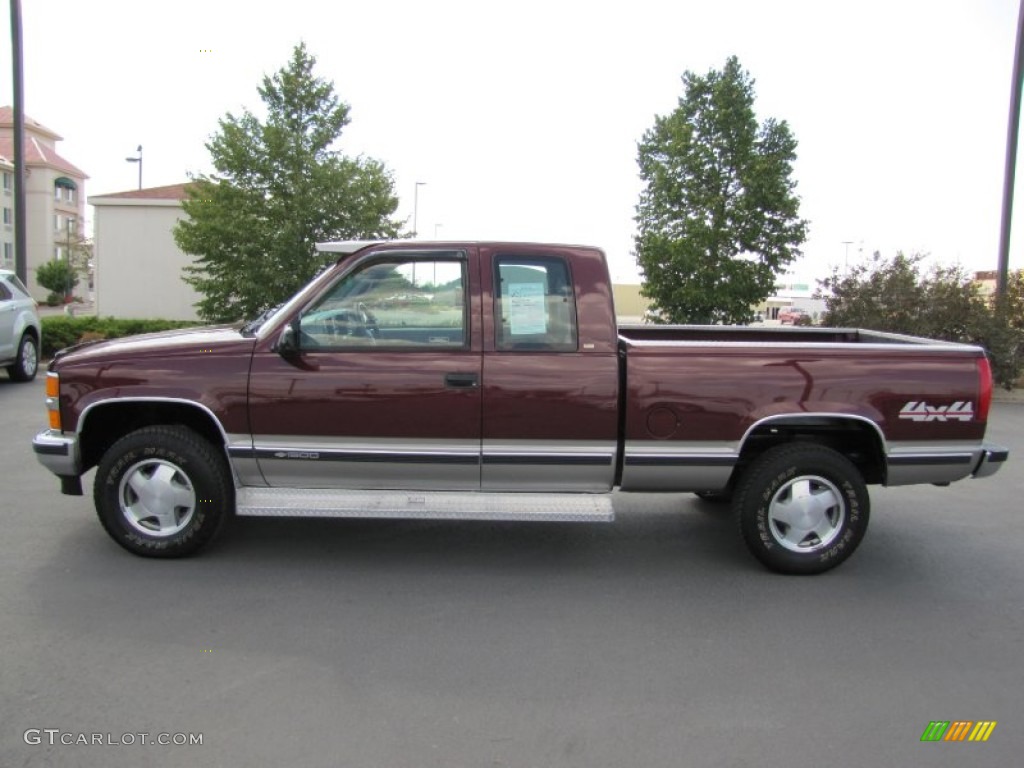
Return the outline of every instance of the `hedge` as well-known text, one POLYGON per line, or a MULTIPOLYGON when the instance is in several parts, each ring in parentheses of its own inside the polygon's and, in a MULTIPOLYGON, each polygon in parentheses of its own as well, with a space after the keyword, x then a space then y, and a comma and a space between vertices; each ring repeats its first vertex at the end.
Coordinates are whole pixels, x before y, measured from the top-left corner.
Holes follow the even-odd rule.
POLYGON ((60 350, 83 341, 114 338, 197 326, 203 324, 195 321, 152 319, 144 320, 89 316, 74 317, 60 316, 42 317, 42 339, 41 358, 50 359, 60 350))

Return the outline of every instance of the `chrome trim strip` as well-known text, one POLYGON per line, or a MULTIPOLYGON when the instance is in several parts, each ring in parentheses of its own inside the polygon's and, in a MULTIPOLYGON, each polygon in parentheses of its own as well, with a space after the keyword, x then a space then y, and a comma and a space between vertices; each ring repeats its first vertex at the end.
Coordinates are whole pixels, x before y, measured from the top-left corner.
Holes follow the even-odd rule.
POLYGON ((827 412, 795 412, 784 414, 777 414, 760 419, 748 428, 739 442, 739 452, 741 453, 748 439, 755 430, 765 425, 769 425, 773 422, 798 420, 823 419, 848 420, 855 421, 870 425, 878 438, 883 454, 888 454, 890 450, 889 444, 880 426, 870 418, 858 414, 827 412))
POLYGON ((605 455, 577 454, 563 453, 539 453, 487 453, 482 456, 483 464, 491 466, 499 465, 520 466, 536 465, 549 466, 608 466, 612 464, 615 456, 611 454, 605 455))
POLYGON ((93 409, 99 406, 114 402, 119 403, 144 403, 148 402, 159 403, 169 403, 185 405, 195 407, 203 411, 213 420, 222 436, 224 446, 229 444, 228 436, 219 420, 210 408, 200 402, 183 398, 165 397, 144 397, 130 396, 122 397, 118 396, 105 398, 89 404, 82 412, 79 417, 76 433, 81 433, 88 416, 93 409))
POLYGON ((314 461, 378 463, 427 464, 479 464, 479 458, 476 454, 462 453, 426 452, 408 452, 331 450, 319 448, 251 448, 229 447, 229 455, 234 458, 267 459, 290 461, 314 461))
POLYGON ((890 454, 887 458, 888 466, 943 466, 965 464, 970 464, 975 457, 976 453, 922 454, 908 454, 890 454))

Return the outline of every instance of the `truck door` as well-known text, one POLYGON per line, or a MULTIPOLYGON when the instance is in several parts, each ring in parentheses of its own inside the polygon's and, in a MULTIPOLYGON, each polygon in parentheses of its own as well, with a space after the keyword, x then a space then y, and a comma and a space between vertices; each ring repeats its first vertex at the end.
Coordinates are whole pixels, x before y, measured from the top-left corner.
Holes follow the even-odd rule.
POLYGON ((299 353, 284 357, 263 344, 255 353, 250 378, 250 418, 253 441, 252 452, 268 485, 312 488, 474 490, 480 488, 481 366, 479 276, 468 249, 369 252, 300 312, 297 322, 299 353))
POLYGON ((604 283, 600 311, 607 320, 599 344, 582 332, 577 296, 582 295, 578 275, 574 278, 572 252, 538 246, 480 247, 484 317, 482 484, 483 490, 604 492, 614 483, 617 430, 618 367, 611 299, 602 257, 599 262, 604 283))

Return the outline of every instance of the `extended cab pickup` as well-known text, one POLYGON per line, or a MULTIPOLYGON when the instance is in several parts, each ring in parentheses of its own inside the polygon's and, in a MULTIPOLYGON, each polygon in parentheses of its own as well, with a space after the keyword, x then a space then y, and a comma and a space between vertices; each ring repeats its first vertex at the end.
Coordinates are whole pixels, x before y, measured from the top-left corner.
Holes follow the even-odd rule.
POLYGON ((747 547, 769 569, 815 574, 847 559, 865 534, 869 513, 868 485, 938 484, 993 474, 1007 458, 1007 450, 983 441, 993 388, 988 361, 980 348, 848 329, 660 326, 617 327, 606 261, 598 248, 534 244, 395 241, 325 243, 319 249, 339 254, 337 262, 270 316, 243 326, 196 329, 79 345, 51 363, 46 384, 50 427, 33 440, 38 459, 61 479, 64 493, 81 494, 81 474, 97 466, 93 496, 102 525, 119 544, 139 555, 176 556, 192 553, 207 543, 233 511, 239 515, 581 521, 612 520, 614 492, 695 492, 709 499, 731 499, 747 547))

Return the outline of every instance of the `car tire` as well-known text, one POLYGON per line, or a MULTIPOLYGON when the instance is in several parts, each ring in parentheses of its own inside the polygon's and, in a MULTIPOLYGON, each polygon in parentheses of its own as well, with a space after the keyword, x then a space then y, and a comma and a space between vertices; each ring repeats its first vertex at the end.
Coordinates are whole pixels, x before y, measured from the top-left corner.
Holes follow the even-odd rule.
POLYGON ((16 361, 6 368, 11 379, 18 382, 29 382, 35 378, 38 370, 38 344, 34 336, 29 333, 23 333, 18 346, 16 361))
POLYGON ((813 444, 787 444, 770 449, 752 463, 739 482, 734 500, 734 508, 742 536, 750 552, 770 570, 790 574, 818 574, 834 568, 851 556, 863 538, 869 521, 870 501, 866 485, 860 472, 847 458, 830 448, 813 444))
POLYGON ((150 426, 130 433, 115 442, 105 453, 99 465, 94 486, 94 500, 99 518, 107 533, 122 547, 140 556, 170 558, 191 555, 210 542, 222 527, 233 505, 233 487, 225 459, 213 445, 190 429, 176 426, 150 426))

